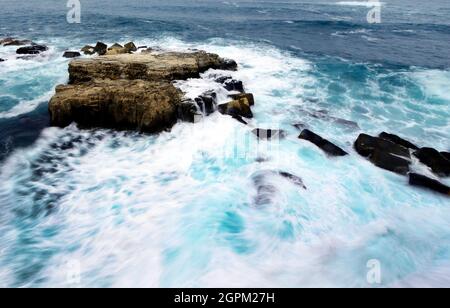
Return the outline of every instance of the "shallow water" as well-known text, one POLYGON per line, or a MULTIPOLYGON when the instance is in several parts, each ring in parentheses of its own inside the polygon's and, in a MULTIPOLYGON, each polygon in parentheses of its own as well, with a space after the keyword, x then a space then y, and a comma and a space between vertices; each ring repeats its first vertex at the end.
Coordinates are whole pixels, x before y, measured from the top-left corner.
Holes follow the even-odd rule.
MULTIPOLYGON (((384 4, 386 23, 371 26, 363 22, 367 8, 362 5, 258 2, 213 3, 199 0, 191 4, 130 1, 126 9, 117 3, 86 1, 81 26, 64 24, 65 6, 30 6, 24 22, 12 21, 20 15, 7 0, 0 35, 14 34, 47 43, 51 48, 43 57, 27 61, 15 59, 14 50, 0 49, 0 57, 8 59, 0 65, 1 186, 0 191, 0 286, 105 286, 250 287, 342 286, 371 287, 366 278, 368 260, 377 259, 382 267, 382 286, 449 286, 450 234, 448 198, 408 186, 406 178, 378 169, 356 154, 351 145, 361 131, 374 135, 384 130, 400 134, 418 144, 450 151, 450 105, 448 60, 438 53, 448 46, 448 3, 438 1, 424 14, 416 7, 397 1, 384 4), (247 91, 256 95, 255 117, 248 127, 217 113, 196 124, 179 123, 170 131, 155 136, 105 130, 81 130, 73 126, 63 129, 48 127, 47 103, 56 84, 67 82, 67 61, 59 56, 67 48, 73 48, 102 39, 109 43, 133 39, 137 45, 158 45, 172 50, 203 49, 237 60, 240 70, 231 75, 244 81, 247 91), (316 147, 297 138, 300 131, 292 125, 302 123, 345 149, 352 155, 342 158, 329 158, 316 147), (253 127, 280 128, 288 131, 288 138, 276 142, 257 141, 250 132, 253 127), (279 170, 302 177, 306 190, 276 174, 279 170), (422 50, 423 44, 431 42, 433 48, 422 50), (363 37, 374 37, 380 45, 363 37)), ((176 83, 190 97, 219 86, 212 81, 210 70, 199 79, 176 83)), ((223 89, 218 98, 227 99, 223 89)), ((414 166, 432 177, 430 171, 414 166)))

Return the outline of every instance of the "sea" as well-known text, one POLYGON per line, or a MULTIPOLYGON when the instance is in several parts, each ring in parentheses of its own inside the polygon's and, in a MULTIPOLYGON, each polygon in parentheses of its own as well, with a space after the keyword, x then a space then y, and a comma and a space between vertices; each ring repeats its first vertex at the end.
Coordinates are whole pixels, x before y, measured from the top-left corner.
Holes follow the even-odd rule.
MULTIPOLYGON (((14 47, 0 47, 0 95, 0 287, 422 287, 450 287, 450 198, 408 185, 408 178, 378 168, 356 153, 352 145, 360 133, 376 135, 384 131, 401 136, 416 144, 450 152, 450 0, 390 0, 374 1, 298 0, 247 0, 237 1, 203 0, 137 1, 80 0, 80 24, 67 17, 74 0, 0 0, 0 37, 12 36, 47 45, 50 50, 29 59, 18 59, 14 47), (67 83, 69 59, 62 58, 64 50, 76 50, 99 41, 109 44, 129 42, 174 51, 201 49, 238 61, 239 71, 227 73, 244 82, 245 89, 255 95, 254 117, 247 126, 216 112, 194 124, 180 122, 168 131, 156 135, 101 129, 80 129, 74 124, 63 129, 49 126, 48 104, 56 85, 67 83), (297 138, 305 126, 346 150, 350 155, 339 158, 328 157, 317 146, 297 138), (253 128, 282 129, 288 134, 284 139, 268 141, 255 139, 253 128), (306 189, 279 175, 283 172, 301 178, 306 189)), ((227 95, 214 80, 215 71, 207 71, 198 79, 175 82, 191 98, 209 90, 218 90, 220 102, 226 102, 227 95)), ((437 177, 424 167, 414 162, 413 168, 431 177, 437 177)), ((449 186, 449 178, 438 179, 449 186)))

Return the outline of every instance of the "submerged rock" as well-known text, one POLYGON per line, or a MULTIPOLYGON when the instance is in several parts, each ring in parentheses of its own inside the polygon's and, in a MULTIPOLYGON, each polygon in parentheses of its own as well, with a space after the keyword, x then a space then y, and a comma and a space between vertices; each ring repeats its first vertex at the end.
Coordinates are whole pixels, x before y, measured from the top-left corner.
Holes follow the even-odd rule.
POLYGON ((158 132, 171 127, 177 120, 178 105, 181 101, 182 93, 169 83, 163 82, 148 82, 140 80, 104 80, 83 84, 58 86, 54 97, 50 100, 49 105, 52 124, 63 127, 75 122, 84 127, 102 127, 122 129, 135 129, 145 132, 158 132))
POLYGON ((414 151, 414 155, 424 164, 431 168, 433 172, 440 176, 450 176, 450 161, 443 154, 436 150, 432 148, 422 148, 415 152, 414 151))
POLYGON ((281 176, 284 178, 288 179, 290 181, 295 185, 300 187, 306 190, 307 188, 302 179, 299 177, 290 173, 282 171, 280 171, 279 174, 281 176))
POLYGON ((1 58, 0 57, 0 62, 5 62, 7 60, 5 60, 1 58))
POLYGON ((79 57, 82 55, 78 52, 74 51, 66 51, 63 55, 64 58, 74 58, 79 57))
POLYGON ((356 151, 361 155, 365 157, 369 157, 374 154, 375 150, 376 150, 407 158, 410 158, 410 153, 408 149, 402 146, 385 139, 376 137, 373 137, 366 134, 360 134, 354 145, 356 151))
POLYGON ((29 45, 33 44, 32 41, 28 40, 20 40, 12 38, 6 38, 2 40, 0 40, 0 45, 7 46, 22 46, 29 45))
POLYGON ((414 173, 410 173, 409 177, 409 181, 410 185, 426 188, 445 195, 450 196, 450 187, 449 187, 438 181, 419 174, 414 173))
POLYGON ((22 47, 16 50, 16 53, 19 54, 30 54, 35 55, 48 50, 48 47, 41 45, 34 45, 30 46, 22 47))
POLYGON ((328 154, 332 156, 344 156, 349 154, 343 150, 339 147, 318 135, 307 129, 304 129, 298 138, 303 139, 309 141, 314 144, 328 154))
POLYGON ((410 142, 396 135, 385 133, 387 132, 383 132, 378 136, 383 139, 388 140, 394 143, 402 146, 406 148, 410 148, 411 149, 416 150, 420 149, 417 146, 410 142))
POLYGON ((257 128, 251 131, 256 137, 257 135, 258 139, 265 140, 282 139, 286 137, 286 132, 282 130, 266 129, 257 128))
POLYGON ((217 55, 201 51, 193 53, 185 53, 173 52, 158 54, 147 54, 143 53, 133 54, 123 54, 76 60, 71 62, 69 66, 70 83, 75 83, 84 82, 96 79, 139 79, 151 81, 162 81, 185 80, 189 78, 199 78, 201 73, 209 69, 224 69, 227 61, 217 55))
POLYGON ((242 97, 240 98, 232 101, 228 103, 219 105, 219 111, 223 114, 231 115, 231 116, 235 115, 246 118, 253 118, 253 114, 251 109, 250 106, 251 106, 249 101, 246 97, 242 97))

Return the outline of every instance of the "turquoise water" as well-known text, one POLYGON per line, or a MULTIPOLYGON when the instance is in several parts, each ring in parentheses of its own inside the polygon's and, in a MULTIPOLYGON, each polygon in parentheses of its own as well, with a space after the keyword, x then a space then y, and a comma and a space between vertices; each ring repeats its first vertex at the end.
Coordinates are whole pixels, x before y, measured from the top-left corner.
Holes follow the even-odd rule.
MULTIPOLYGON (((448 198, 408 186, 406 178, 378 169, 355 153, 351 146, 359 133, 379 134, 382 130, 397 133, 420 145, 450 150, 450 95, 447 90, 450 79, 447 62, 439 52, 447 44, 443 39, 449 34, 446 4, 438 2, 427 14, 417 13, 418 7, 409 6, 403 16, 401 2, 385 5, 387 23, 372 27, 363 22, 367 7, 346 5, 255 2, 236 2, 240 7, 203 1, 188 4, 133 3, 125 10, 118 4, 102 7, 102 3, 86 2, 87 13, 80 29, 97 22, 99 27, 81 32, 64 23, 63 6, 34 7, 24 14, 33 16, 25 24, 11 21, 17 13, 9 2, 0 33, 29 36, 52 47, 43 57, 27 61, 14 59, 14 49, 0 49, 0 57, 8 59, 0 65, 0 117, 2 152, 0 179, 0 286, 41 286, 288 287, 315 286, 374 287, 366 280, 368 260, 379 260, 381 267, 381 286, 449 286, 450 236, 450 211, 448 198), (110 43, 132 39, 139 45, 158 45, 171 50, 203 49, 237 60, 240 69, 232 75, 244 81, 247 90, 255 95, 254 117, 248 128, 218 113, 195 124, 179 123, 171 131, 154 136, 104 130, 81 130, 73 126, 63 129, 47 127, 46 105, 56 84, 67 82, 67 60, 60 58, 62 50, 92 43, 98 39, 110 43), (304 124, 352 154, 343 158, 329 158, 314 146, 297 138, 300 131, 292 124, 304 124), (257 142, 250 132, 253 127, 280 128, 288 131, 288 137, 278 142, 257 142), (303 178, 306 190, 277 175, 277 171, 289 172, 303 178), (395 42, 404 49, 403 55, 384 49, 395 42), (425 38, 433 44, 432 52, 420 50, 425 38), (202 22, 191 11, 198 10, 212 20, 202 22), (345 22, 332 23, 329 19, 345 17, 345 22), (415 23, 410 23, 406 13, 413 14, 415 23), (357 126, 339 120, 354 121, 357 126), (380 41, 379 46, 367 37, 380 41)), ((220 101, 226 100, 226 92, 211 80, 213 72, 206 72, 201 79, 178 82, 177 86, 193 98, 208 89, 218 89, 220 101)))

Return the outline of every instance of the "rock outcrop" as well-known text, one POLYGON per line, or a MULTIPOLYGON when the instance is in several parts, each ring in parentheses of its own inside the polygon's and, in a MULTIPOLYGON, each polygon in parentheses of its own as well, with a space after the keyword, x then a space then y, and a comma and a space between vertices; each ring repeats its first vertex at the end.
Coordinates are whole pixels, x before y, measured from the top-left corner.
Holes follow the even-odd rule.
POLYGON ((422 148, 413 153, 421 162, 431 168, 433 172, 440 176, 450 176, 450 161, 441 153, 435 149, 431 148, 422 148))
MULTIPOLYGON (((236 70, 237 66, 235 61, 222 59, 218 55, 199 51, 188 53, 159 53, 106 55, 93 58, 72 60, 69 66, 69 85, 61 85, 56 88, 56 93, 49 103, 52 124, 63 127, 75 122, 83 127, 101 127, 121 129, 135 129, 145 132, 155 133, 171 127, 178 119, 191 122, 196 122, 201 114, 207 115, 217 110, 217 95, 213 92, 208 92, 198 97, 196 101, 183 98, 183 93, 174 86, 172 81, 176 80, 199 77, 201 73, 209 69, 221 69, 236 70)), ((105 44, 98 43, 94 50, 101 53, 106 50, 105 44)), ((115 48, 126 48, 133 49, 134 44, 130 43, 125 47, 116 46, 115 48)))
POLYGON ((381 138, 385 140, 387 140, 399 145, 403 146, 403 147, 415 150, 416 150, 420 149, 415 145, 409 141, 402 138, 396 135, 387 133, 386 132, 382 132, 379 136, 381 138))
POLYGON ((314 144, 321 149, 326 153, 331 156, 345 156, 349 154, 339 147, 327 140, 307 129, 304 129, 298 138, 309 141, 314 144))
POLYGON ((65 53, 64 51, 63 57, 66 58, 74 58, 79 57, 82 55, 78 52, 74 51, 66 51, 65 53))
POLYGON ((73 61, 69 64, 70 82, 71 84, 89 81, 96 79, 140 79, 150 81, 162 81, 185 80, 189 78, 199 78, 201 73, 209 69, 237 70, 236 62, 231 62, 221 58, 217 55, 204 52, 187 53, 173 52, 169 53, 155 54, 145 54, 141 53, 135 54, 123 54, 86 59, 81 59, 73 61))
POLYGON ((48 50, 48 47, 43 45, 30 45, 32 46, 27 46, 19 48, 16 52, 17 54, 21 54, 36 55, 48 50))
POLYGON ((33 43, 32 41, 28 40, 22 40, 9 37, 10 38, 5 38, 0 40, 0 45, 7 46, 19 46, 32 45, 33 43))
POLYGON ((386 170, 394 172, 405 176, 409 171, 409 167, 411 163, 409 149, 401 145, 385 139, 377 137, 373 137, 365 134, 360 134, 354 145, 355 149, 360 155, 368 158, 375 165, 386 170))
POLYGON ((443 184, 438 181, 419 174, 414 173, 410 173, 409 177, 409 181, 410 185, 416 186, 429 189, 434 191, 445 195, 450 196, 450 187, 447 186, 443 184))
POLYGON ((147 132, 157 132, 171 127, 177 120, 178 105, 181 101, 182 93, 169 83, 163 82, 150 82, 139 80, 102 80, 82 84, 57 86, 55 95, 49 103, 52 124, 63 127, 75 122, 84 127, 102 127, 120 129, 136 129, 147 132))
POLYGON ((226 114, 232 116, 238 116, 246 118, 253 118, 253 115, 250 102, 247 97, 243 96, 226 104, 219 105, 219 110, 222 114, 226 114))

